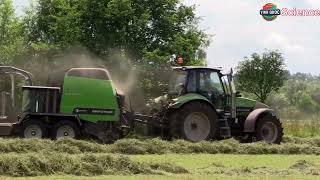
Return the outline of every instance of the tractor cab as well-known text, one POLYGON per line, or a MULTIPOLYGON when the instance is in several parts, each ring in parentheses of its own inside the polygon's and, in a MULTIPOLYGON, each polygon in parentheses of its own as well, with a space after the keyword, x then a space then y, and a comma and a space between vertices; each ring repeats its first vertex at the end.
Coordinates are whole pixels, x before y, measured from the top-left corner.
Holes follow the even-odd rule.
POLYGON ((232 108, 234 103, 236 94, 238 94, 235 90, 232 76, 232 72, 229 74, 225 75, 221 73, 221 69, 217 68, 197 67, 189 66, 187 67, 174 67, 173 72, 171 76, 171 80, 169 82, 169 94, 175 94, 179 96, 189 93, 193 93, 201 95, 211 102, 214 106, 217 112, 220 113, 229 112, 230 115, 234 113, 233 117, 235 117, 235 110, 232 108))

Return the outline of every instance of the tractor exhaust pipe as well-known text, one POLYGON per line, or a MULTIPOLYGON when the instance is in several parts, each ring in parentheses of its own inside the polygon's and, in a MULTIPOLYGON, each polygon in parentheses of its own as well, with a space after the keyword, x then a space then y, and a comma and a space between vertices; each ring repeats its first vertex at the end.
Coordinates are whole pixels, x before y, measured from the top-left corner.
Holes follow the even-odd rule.
POLYGON ((231 108, 230 110, 231 114, 231 118, 236 118, 236 102, 235 104, 236 98, 236 91, 235 86, 233 80, 233 69, 231 69, 229 74, 227 75, 229 87, 231 91, 231 108))

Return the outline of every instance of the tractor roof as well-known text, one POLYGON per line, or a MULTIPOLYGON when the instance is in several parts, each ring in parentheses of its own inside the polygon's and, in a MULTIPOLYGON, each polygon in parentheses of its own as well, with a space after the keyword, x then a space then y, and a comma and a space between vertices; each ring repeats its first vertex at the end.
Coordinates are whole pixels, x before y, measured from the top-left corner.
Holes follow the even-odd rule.
POLYGON ((212 70, 216 71, 220 71, 223 69, 220 67, 213 67, 197 66, 176 66, 171 68, 175 69, 173 70, 178 69, 185 70, 198 69, 196 70, 201 69, 212 70))

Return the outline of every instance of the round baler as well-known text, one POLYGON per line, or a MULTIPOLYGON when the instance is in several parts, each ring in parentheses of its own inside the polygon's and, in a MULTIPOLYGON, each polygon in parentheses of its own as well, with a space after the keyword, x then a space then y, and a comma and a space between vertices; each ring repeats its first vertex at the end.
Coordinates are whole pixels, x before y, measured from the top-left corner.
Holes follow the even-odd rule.
MULTIPOLYGON (((107 70, 99 68, 73 68, 64 73, 62 79, 52 82, 48 82, 50 87, 38 86, 32 86, 31 74, 13 67, 0 67, 1 71, 13 74, 24 75, 29 82, 27 86, 22 86, 22 112, 18 119, 18 122, 12 123, 1 123, 0 127, 7 127, 8 131, 2 131, 2 135, 7 135, 16 134, 24 138, 47 138, 58 139, 62 137, 76 138, 87 135, 96 137, 105 142, 111 142, 125 136, 129 133, 131 124, 126 117, 129 113, 126 113, 124 108, 124 96, 117 93, 109 74, 107 70), (53 84, 57 87, 51 87, 50 84, 53 84)), ((51 79, 59 79, 61 72, 60 75, 51 79)), ((14 89, 14 82, 12 88, 14 89)))

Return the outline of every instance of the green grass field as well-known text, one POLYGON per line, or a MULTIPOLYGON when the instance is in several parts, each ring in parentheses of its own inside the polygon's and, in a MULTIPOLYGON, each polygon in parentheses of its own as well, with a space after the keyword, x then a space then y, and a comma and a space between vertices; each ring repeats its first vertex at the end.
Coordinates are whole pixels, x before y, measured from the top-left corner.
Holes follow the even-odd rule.
POLYGON ((288 120, 284 119, 283 122, 284 129, 284 133, 287 135, 298 137, 313 137, 320 136, 320 120, 318 116, 314 117, 305 119, 295 120, 294 119, 288 120))
POLYGON ((241 144, 237 141, 232 139, 221 141, 209 141, 197 143, 192 143, 180 140, 174 141, 166 141, 141 137, 122 139, 113 144, 107 145, 99 144, 92 140, 80 140, 64 139, 55 141, 34 139, 0 138, 0 179, 86 179, 90 178, 97 179, 260 179, 320 179, 320 140, 317 129, 313 127, 314 123, 297 121, 291 121, 284 124, 286 133, 300 137, 286 136, 281 145, 273 145, 261 142, 255 143, 241 144), (310 138, 300 138, 306 136, 310 138))
POLYGON ((283 144, 279 145, 272 145, 264 143, 260 143, 241 144, 234 140, 193 143, 182 141, 176 141, 170 142, 157 139, 125 139, 117 141, 115 144, 105 145, 86 140, 77 140, 65 139, 56 141, 32 139, 0 139, 0 179, 61 179, 65 180, 74 179, 186 179, 290 179, 320 179, 320 138, 315 137, 311 138, 300 138, 286 137, 283 144))

